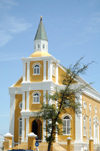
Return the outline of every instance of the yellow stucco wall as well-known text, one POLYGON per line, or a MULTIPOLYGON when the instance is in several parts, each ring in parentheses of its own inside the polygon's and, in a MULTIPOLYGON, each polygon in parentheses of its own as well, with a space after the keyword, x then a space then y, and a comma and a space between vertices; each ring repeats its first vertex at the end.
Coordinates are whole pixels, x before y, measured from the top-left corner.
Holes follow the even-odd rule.
MULTIPOLYGON (((94 99, 84 94, 82 96, 82 106, 83 104, 82 113, 82 117, 84 117, 85 114, 86 118, 86 124, 87 132, 86 136, 83 136, 83 140, 86 141, 88 141, 86 140, 90 137, 89 134, 89 118, 90 116, 92 121, 90 122, 92 122, 91 126, 92 124, 92 137, 94 137, 94 129, 93 124, 94 126, 93 119, 96 115, 97 117, 97 118, 100 122, 100 103, 98 102, 94 99), (86 105, 86 109, 84 109, 84 105, 83 105, 85 101, 86 105), (89 111, 89 104, 91 104, 91 111, 89 111), (97 113, 95 113, 95 106, 97 109, 97 113)), ((99 129, 100 131, 100 127, 99 125, 99 129)), ((83 123, 83 118, 82 120, 83 123)), ((99 136, 100 138, 100 135, 99 136)))
POLYGON ((56 80, 56 65, 53 61, 52 65, 54 66, 54 74, 52 74, 52 79, 55 84, 56 80))
POLYGON ((29 99, 29 107, 30 111, 39 111, 41 107, 41 103, 43 103, 43 90, 35 90, 37 91, 32 90, 31 92, 30 90, 29 99), (35 92, 39 92, 41 94, 40 99, 40 103, 38 104, 34 104, 33 101, 33 95, 31 95, 35 92))
POLYGON ((18 137, 19 133, 19 119, 21 115, 20 113, 21 109, 20 110, 19 104, 22 100, 22 94, 16 94, 15 97, 15 119, 14 132, 14 141, 17 142, 18 142, 18 138, 19 136, 18 137))
POLYGON ((23 80, 22 76, 14 85, 14 87, 21 87, 21 84, 23 80))
POLYGON ((43 81, 43 61, 31 61, 30 64, 30 81, 32 82, 36 82, 43 81), (39 63, 40 65, 40 75, 34 75, 33 70, 33 66, 35 63, 39 63))
POLYGON ((58 67, 58 82, 61 86, 63 81, 65 74, 66 76, 66 73, 62 68, 58 67))

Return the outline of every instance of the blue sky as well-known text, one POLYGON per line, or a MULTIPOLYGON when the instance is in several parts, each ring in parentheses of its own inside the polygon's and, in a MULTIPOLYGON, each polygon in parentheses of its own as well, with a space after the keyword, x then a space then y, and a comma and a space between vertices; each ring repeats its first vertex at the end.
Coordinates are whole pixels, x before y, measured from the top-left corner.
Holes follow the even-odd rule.
POLYGON ((19 79, 22 74, 22 63, 21 58, 29 56, 33 51, 33 41, 39 22, 40 16, 43 16, 43 22, 48 36, 49 44, 49 52, 61 62, 66 67, 76 62, 79 58, 83 56, 85 57, 83 62, 86 63, 93 61, 96 62, 90 66, 86 74, 82 76, 86 81, 90 82, 94 82, 93 86, 96 90, 100 91, 100 0, 41 0, 0 0, 0 81, 1 85, 0 90, 0 134, 5 134, 9 128, 10 100, 8 88, 19 79))

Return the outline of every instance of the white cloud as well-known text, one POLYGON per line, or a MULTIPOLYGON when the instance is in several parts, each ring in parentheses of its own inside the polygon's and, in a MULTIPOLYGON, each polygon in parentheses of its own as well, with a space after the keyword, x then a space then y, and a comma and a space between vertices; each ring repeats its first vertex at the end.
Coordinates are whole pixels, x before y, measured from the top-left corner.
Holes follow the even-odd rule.
POLYGON ((5 45, 6 43, 12 39, 12 36, 8 33, 5 31, 0 31, 0 47, 5 45))
POLYGON ((0 46, 3 46, 7 43, 12 39, 14 38, 15 34, 17 34, 25 31, 29 29, 32 25, 24 20, 25 19, 19 19, 13 16, 8 16, 6 17, 1 20, 0 29, 0 46))

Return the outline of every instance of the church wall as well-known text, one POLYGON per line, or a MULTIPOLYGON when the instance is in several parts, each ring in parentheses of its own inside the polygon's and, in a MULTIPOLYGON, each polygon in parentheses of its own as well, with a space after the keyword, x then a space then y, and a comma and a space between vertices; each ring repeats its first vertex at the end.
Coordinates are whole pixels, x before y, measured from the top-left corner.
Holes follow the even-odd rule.
POLYGON ((22 94, 16 94, 15 97, 15 119, 14 132, 14 141, 17 142, 18 142, 19 132, 19 119, 21 116, 20 112, 21 110, 19 106, 19 104, 22 100, 22 94))
POLYGON ((52 63, 52 64, 54 67, 54 74, 52 74, 52 80, 55 84, 56 82, 56 63, 52 63))
POLYGON ((64 78, 65 73, 66 74, 64 70, 59 67, 58 68, 58 82, 61 86, 64 78))
POLYGON ((29 98, 30 96, 29 101, 29 107, 30 111, 36 111, 40 110, 41 106, 41 103, 43 103, 43 90, 36 90, 34 91, 33 89, 31 92, 30 90, 30 94, 29 98), (38 91, 40 94, 40 103, 38 104, 34 104, 33 101, 33 93, 38 91))
MULTIPOLYGON (((88 140, 90 136, 89 135, 89 117, 91 117, 92 122, 91 126, 92 124, 92 136, 94 139, 94 117, 96 116, 100 123, 100 103, 98 102, 94 99, 84 94, 83 93, 82 100, 82 106, 83 104, 82 112, 83 118, 85 114, 86 116, 86 131, 87 133, 85 137, 83 134, 83 141, 87 141, 88 140), (91 103, 91 111, 89 110, 89 106, 91 103), (97 114, 95 111, 95 106, 97 109, 97 114), (85 108, 84 106, 84 101, 86 104, 85 108)), ((100 125, 99 127, 99 133, 100 131, 100 125)), ((100 134, 99 136, 99 141, 100 139, 100 134)), ((83 123, 83 120, 82 121, 83 123)))
POLYGON ((30 64, 30 81, 32 82, 36 82, 43 81, 43 61, 31 61, 30 64), (40 65, 40 75, 34 75, 33 72, 33 65, 37 63, 41 64, 40 65))

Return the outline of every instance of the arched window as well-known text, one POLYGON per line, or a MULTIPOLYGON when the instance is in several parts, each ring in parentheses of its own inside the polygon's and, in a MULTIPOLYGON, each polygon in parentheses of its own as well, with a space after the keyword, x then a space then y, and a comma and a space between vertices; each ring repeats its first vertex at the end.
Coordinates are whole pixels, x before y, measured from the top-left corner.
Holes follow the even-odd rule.
POLYGON ((63 119, 63 135, 70 135, 71 133, 71 120, 69 116, 65 116, 63 119))
POLYGON ((39 75, 40 73, 40 66, 37 64, 36 64, 33 69, 34 69, 34 73, 32 74, 36 75, 39 75))
POLYGON ((33 103, 37 103, 36 104, 40 103, 40 95, 37 91, 36 93, 33 93, 33 103))
POLYGON ((83 120, 83 135, 86 136, 86 117, 84 115, 83 120))
POLYGON ((22 118, 19 118, 19 135, 21 138, 22 134, 22 118))

